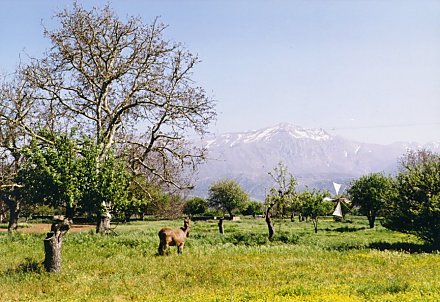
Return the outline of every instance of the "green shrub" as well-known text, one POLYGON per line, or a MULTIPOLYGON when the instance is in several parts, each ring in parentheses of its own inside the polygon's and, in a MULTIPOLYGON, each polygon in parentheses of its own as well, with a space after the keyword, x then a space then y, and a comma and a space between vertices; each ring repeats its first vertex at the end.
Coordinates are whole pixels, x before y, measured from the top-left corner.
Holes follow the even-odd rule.
POLYGON ((416 152, 409 152, 403 160, 401 170, 396 179, 396 183, 397 195, 388 203, 383 223, 384 226, 393 230, 414 234, 436 247, 440 247, 440 155, 431 153, 427 151, 418 151, 416 152))

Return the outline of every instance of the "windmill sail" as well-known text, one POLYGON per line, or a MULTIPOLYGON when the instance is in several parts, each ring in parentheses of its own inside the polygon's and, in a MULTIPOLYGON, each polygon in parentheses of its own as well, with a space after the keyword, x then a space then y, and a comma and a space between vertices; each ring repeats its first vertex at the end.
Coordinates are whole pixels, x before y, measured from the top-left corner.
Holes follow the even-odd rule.
POLYGON ((338 217, 342 218, 343 216, 342 214, 341 203, 342 202, 338 201, 335 209, 332 215, 338 217))
POLYGON ((334 190, 335 188, 336 195, 338 195, 341 185, 342 184, 340 184, 333 182, 334 190))

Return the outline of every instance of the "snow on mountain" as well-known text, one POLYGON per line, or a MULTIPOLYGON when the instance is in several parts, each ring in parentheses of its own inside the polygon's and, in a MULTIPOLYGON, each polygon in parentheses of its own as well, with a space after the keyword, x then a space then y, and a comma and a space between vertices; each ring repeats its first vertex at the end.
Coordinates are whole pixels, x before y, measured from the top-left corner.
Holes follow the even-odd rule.
POLYGON ((289 137, 296 139, 309 139, 317 141, 323 141, 332 139, 332 137, 322 129, 307 129, 289 124, 283 123, 273 127, 257 130, 246 132, 221 134, 217 139, 211 139, 206 141, 206 148, 218 145, 227 144, 231 147, 237 144, 246 143, 254 143, 273 140, 276 136, 289 137))
MULTIPOLYGON (((199 167, 198 179, 196 183, 195 195, 206 196, 207 190, 212 183, 220 179, 236 179, 251 196, 261 200, 272 184, 268 173, 281 161, 287 166, 289 170, 299 181, 300 187, 309 186, 330 189, 332 181, 337 181, 345 183, 362 175, 373 172, 384 172, 389 173, 395 171, 399 158, 405 154, 408 149, 418 149, 417 145, 400 143, 388 145, 367 144, 333 136, 321 129, 308 129, 285 123, 271 127, 247 132, 221 134, 201 142, 208 150, 208 161, 199 167)), ((434 144, 428 148, 435 152, 439 151, 439 146, 434 144)))

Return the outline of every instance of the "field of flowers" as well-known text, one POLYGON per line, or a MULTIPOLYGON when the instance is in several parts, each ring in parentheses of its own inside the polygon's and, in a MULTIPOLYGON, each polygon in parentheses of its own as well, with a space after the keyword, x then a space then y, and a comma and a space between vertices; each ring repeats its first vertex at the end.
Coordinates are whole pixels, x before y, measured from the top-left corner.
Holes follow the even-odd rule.
POLYGON ((167 257, 156 256, 158 243, 157 231, 163 226, 180 227, 183 221, 146 221, 117 226, 112 234, 106 236, 93 234, 93 230, 66 234, 63 243, 62 273, 58 274, 49 274, 42 271, 41 262, 44 258, 43 241, 45 234, 32 234, 21 232, 10 235, 6 233, 0 233, 0 301, 440 301, 440 253, 432 250, 412 236, 389 231, 379 225, 369 230, 367 220, 349 216, 349 222, 342 223, 334 222, 331 218, 321 219, 318 233, 314 234, 312 223, 306 222, 275 221, 276 237, 271 243, 267 239, 267 230, 264 220, 248 218, 240 221, 225 221, 225 235, 218 234, 216 221, 195 221, 182 256, 177 256, 174 246, 167 257))

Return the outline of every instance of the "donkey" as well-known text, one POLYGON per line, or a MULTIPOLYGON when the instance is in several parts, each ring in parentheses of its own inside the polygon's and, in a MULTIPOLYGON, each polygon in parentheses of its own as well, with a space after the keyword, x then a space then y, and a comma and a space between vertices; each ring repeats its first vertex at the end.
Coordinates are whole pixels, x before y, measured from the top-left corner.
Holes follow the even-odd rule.
POLYGON ((176 246, 178 254, 182 254, 184 245, 186 239, 189 235, 190 227, 190 220, 185 218, 184 222, 184 226, 180 228, 176 229, 172 229, 167 227, 162 228, 159 232, 158 235, 160 239, 160 243, 158 249, 158 254, 164 256, 169 246, 176 246))

